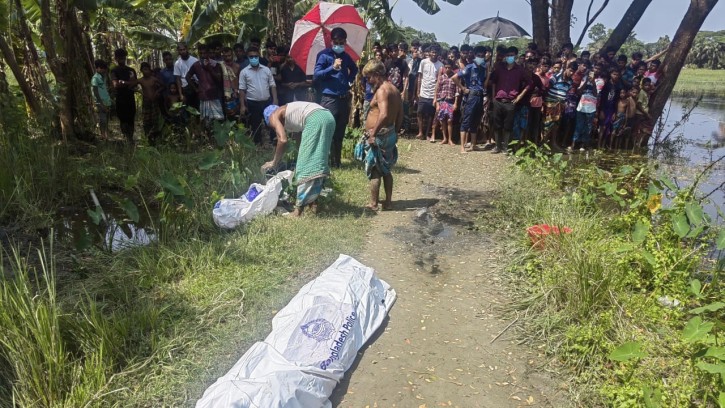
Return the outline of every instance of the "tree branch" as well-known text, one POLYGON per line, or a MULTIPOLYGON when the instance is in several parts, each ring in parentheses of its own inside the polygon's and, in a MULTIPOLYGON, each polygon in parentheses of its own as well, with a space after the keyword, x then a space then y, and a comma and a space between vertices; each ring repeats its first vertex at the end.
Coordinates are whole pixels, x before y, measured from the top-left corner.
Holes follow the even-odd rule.
POLYGON ((600 7, 590 19, 590 14, 594 1, 595 0, 591 0, 588 8, 587 13, 586 23, 576 43, 574 48, 578 48, 581 44, 586 33, 589 28, 594 22, 606 7, 610 0, 604 0, 603 4, 600 7))

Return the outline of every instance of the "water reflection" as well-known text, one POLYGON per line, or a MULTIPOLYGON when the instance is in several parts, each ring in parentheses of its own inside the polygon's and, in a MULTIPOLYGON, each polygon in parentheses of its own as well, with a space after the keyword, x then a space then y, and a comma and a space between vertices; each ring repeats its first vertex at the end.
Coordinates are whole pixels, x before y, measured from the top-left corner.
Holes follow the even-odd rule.
MULTIPOLYGON (((664 171, 674 177, 680 186, 687 186, 692 184, 697 176, 712 162, 725 155, 725 103, 721 98, 707 97, 702 99, 692 112, 688 121, 676 131, 673 136, 681 147, 673 158, 665 160, 654 151, 654 159, 660 163, 664 171)), ((702 194, 707 195, 712 202, 706 206, 707 213, 715 220, 719 219, 716 207, 725 208, 725 189, 721 186, 725 178, 725 161, 721 161, 712 168, 710 174, 700 180, 698 188, 702 194)), ((666 128, 672 129, 682 117, 682 113, 695 103, 695 98, 674 98, 671 102, 668 118, 665 124, 666 128)))
POLYGON ((61 221, 56 225, 54 230, 57 237, 67 240, 73 243, 77 249, 86 249, 94 245, 100 247, 105 251, 116 252, 131 247, 147 245, 156 241, 157 235, 152 227, 152 223, 148 220, 148 216, 141 218, 138 223, 124 221, 122 214, 111 211, 107 215, 107 221, 101 221, 99 225, 95 225, 87 214, 82 212, 65 212, 61 214, 61 221))

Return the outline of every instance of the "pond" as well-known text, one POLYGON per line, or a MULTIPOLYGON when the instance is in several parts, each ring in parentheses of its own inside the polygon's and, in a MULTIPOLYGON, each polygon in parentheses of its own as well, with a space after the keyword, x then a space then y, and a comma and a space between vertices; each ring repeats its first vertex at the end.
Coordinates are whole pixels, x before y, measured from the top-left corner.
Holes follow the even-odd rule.
MULTIPOLYGON (((82 250, 94 245, 110 252, 116 252, 130 247, 149 244, 157 239, 153 226, 155 221, 141 210, 138 222, 132 222, 126 219, 126 214, 108 202, 102 206, 107 220, 95 224, 87 213, 85 209, 67 209, 59 213, 59 221, 54 227, 54 232, 56 237, 73 244, 77 249, 82 250)), ((159 218, 153 212, 150 217, 159 218)))
MULTIPOLYGON (((699 101, 692 111, 690 117, 682 126, 676 127, 677 122, 682 120, 683 112, 688 111, 697 100, 692 98, 672 98, 669 107, 669 114, 666 118, 665 127, 663 134, 671 133, 669 144, 673 146, 660 151, 656 149, 651 152, 652 159, 658 160, 663 171, 673 176, 680 185, 690 185, 702 171, 712 163, 725 155, 725 101, 719 97, 709 96, 699 101)), ((725 179, 725 159, 713 166, 709 173, 699 183, 699 189, 703 194, 708 195, 712 202, 706 206, 706 210, 712 218, 718 222, 723 222, 717 213, 716 206, 725 211, 725 189, 721 186, 725 179)))

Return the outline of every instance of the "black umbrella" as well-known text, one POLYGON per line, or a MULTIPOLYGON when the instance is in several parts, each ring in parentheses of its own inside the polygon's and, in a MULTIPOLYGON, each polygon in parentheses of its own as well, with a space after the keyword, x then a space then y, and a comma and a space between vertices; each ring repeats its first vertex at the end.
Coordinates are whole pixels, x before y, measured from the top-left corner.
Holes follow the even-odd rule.
POLYGON ((530 36, 521 26, 509 20, 498 16, 485 19, 475 23, 462 31, 462 33, 473 34, 479 35, 496 40, 497 39, 513 37, 519 37, 530 36))

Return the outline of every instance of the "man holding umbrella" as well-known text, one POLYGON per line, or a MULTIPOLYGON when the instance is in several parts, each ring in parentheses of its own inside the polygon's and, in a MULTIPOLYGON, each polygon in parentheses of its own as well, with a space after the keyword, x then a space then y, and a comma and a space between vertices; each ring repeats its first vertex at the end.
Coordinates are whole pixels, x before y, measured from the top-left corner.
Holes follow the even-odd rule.
POLYGON ((350 85, 355 79, 358 69, 352 58, 344 51, 347 40, 347 31, 337 26, 330 32, 332 46, 323 50, 318 54, 314 70, 314 79, 322 93, 320 105, 330 111, 335 119, 335 128, 331 150, 331 166, 339 169, 341 162, 342 146, 346 127, 349 119, 350 109, 350 85))

